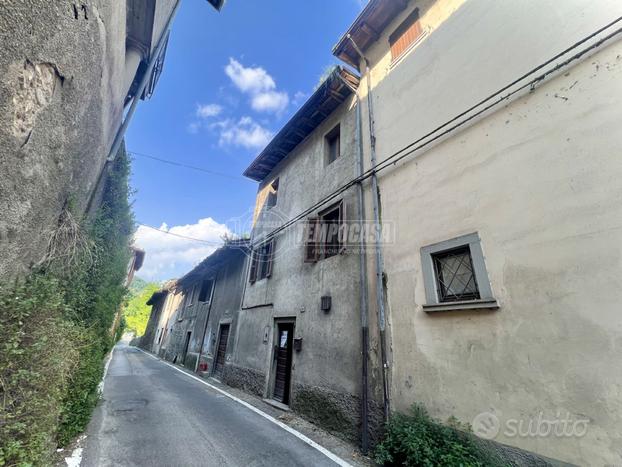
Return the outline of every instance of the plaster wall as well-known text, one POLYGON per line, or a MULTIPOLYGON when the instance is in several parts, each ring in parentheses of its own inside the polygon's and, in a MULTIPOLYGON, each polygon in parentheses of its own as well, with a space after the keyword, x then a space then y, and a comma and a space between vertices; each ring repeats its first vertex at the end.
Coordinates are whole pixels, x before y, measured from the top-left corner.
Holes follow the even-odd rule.
MULTIPOLYGON (((272 275, 253 284, 247 283, 239 320, 237 344, 233 363, 242 368, 252 370, 252 378, 264 376, 263 395, 271 398, 275 319, 295 318, 295 338, 302 338, 302 350, 293 354, 292 377, 292 407, 310 414, 315 411, 302 406, 309 399, 309 390, 325 401, 325 409, 340 397, 346 402, 336 402, 337 409, 354 418, 344 424, 356 425, 359 413, 358 400, 361 390, 361 352, 360 289, 358 248, 350 245, 344 253, 313 263, 304 263, 303 221, 277 235, 272 275), (332 308, 328 313, 320 310, 320 298, 324 295, 332 296, 332 308)), ((253 231, 253 242, 258 243, 265 234, 306 209, 356 175, 357 147, 355 143, 356 134, 355 99, 350 99, 344 103, 278 165, 259 187, 255 215, 256 221, 253 231), (340 124, 341 156, 330 165, 326 165, 324 136, 338 123, 340 124), (278 203, 269 210, 264 206, 266 189, 279 177, 278 203)), ((343 200, 346 220, 357 219, 357 201, 353 188, 334 201, 343 200)))
MULTIPOLYGON (((495 440, 554 458, 582 465, 620 464, 622 428, 620 352, 622 325, 617 306, 621 298, 616 282, 622 261, 621 163, 617 154, 621 145, 622 47, 616 38, 519 96, 379 175, 383 221, 396 227, 397 238, 384 248, 391 344, 391 399, 394 410, 407 410, 412 403, 422 403, 442 421, 451 416, 469 424, 478 413, 493 412, 503 426, 495 440), (421 307, 426 303, 420 253, 421 247, 473 232, 480 234, 488 275, 500 310, 426 314, 421 307), (540 413, 548 420, 564 417, 589 420, 587 433, 581 437, 508 436, 503 428, 508 420, 536 420, 540 413)), ((447 7, 451 14, 395 66, 388 65, 388 36, 402 20, 397 19, 370 50, 378 156, 381 160, 575 42, 622 14, 622 4, 612 1, 544 1, 504 2, 468 0, 455 10, 456 2, 439 2, 422 10, 423 14, 447 7)))

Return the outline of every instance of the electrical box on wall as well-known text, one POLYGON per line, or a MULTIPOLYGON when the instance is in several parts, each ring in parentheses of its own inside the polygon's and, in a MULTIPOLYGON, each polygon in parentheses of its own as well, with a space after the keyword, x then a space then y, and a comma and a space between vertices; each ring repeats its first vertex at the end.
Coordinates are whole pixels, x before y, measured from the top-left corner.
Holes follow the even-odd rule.
POLYGON ((298 352, 302 350, 302 344, 303 338, 301 337, 297 337, 299 338, 294 338, 293 343, 294 344, 293 346, 294 350, 298 352))
POLYGON ((321 299, 321 310, 325 312, 327 312, 331 310, 331 296, 322 296, 321 299))

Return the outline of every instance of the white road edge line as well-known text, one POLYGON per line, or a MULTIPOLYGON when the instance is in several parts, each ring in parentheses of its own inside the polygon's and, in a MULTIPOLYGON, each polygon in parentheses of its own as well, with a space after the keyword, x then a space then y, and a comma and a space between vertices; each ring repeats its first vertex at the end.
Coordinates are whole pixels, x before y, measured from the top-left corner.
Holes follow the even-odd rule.
POLYGON ((105 379, 107 375, 109 367, 115 348, 115 346, 113 346, 109 354, 105 365, 103 374, 102 379, 98 385, 98 393, 100 397, 103 395, 104 388, 105 384, 105 379))
POLYGON ((277 425, 286 431, 295 436, 305 443, 314 448, 339 465, 343 467, 353 467, 351 464, 331 452, 311 439, 282 422, 269 415, 250 404, 211 384, 206 381, 179 368, 137 347, 133 347, 158 361, 203 384, 211 388, 235 401, 268 420, 277 425))

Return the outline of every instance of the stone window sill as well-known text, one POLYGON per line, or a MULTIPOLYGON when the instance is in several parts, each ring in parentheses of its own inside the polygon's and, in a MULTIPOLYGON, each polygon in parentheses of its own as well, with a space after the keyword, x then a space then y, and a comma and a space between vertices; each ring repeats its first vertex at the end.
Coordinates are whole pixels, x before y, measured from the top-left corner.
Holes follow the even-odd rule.
POLYGON ((448 302, 432 304, 427 304, 423 305, 423 311, 430 313, 442 311, 472 310, 481 310, 479 309, 495 310, 499 308, 498 302, 494 299, 484 299, 482 300, 459 301, 453 302, 448 302))

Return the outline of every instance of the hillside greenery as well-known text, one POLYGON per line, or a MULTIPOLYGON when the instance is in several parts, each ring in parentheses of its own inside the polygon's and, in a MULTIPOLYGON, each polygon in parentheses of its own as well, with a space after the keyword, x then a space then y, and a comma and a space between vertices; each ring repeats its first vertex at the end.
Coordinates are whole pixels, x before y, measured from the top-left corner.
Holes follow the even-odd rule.
POLYGON ((157 283, 144 283, 142 288, 131 294, 126 306, 124 307, 123 314, 127 331, 134 332, 136 336, 141 336, 144 334, 151 311, 151 307, 146 304, 149 299, 160 287, 157 283))
POLYGON ((127 292, 124 283, 130 254, 129 246, 134 227, 130 206, 128 184, 129 162, 123 148, 108 171, 101 203, 96 213, 87 221, 76 214, 75 203, 69 198, 54 230, 50 232, 48 253, 28 277, 16 282, 0 284, 0 465, 18 466, 51 465, 54 448, 66 444, 85 428, 98 399, 97 387, 102 377, 104 358, 122 332, 121 326, 114 326, 127 292))

